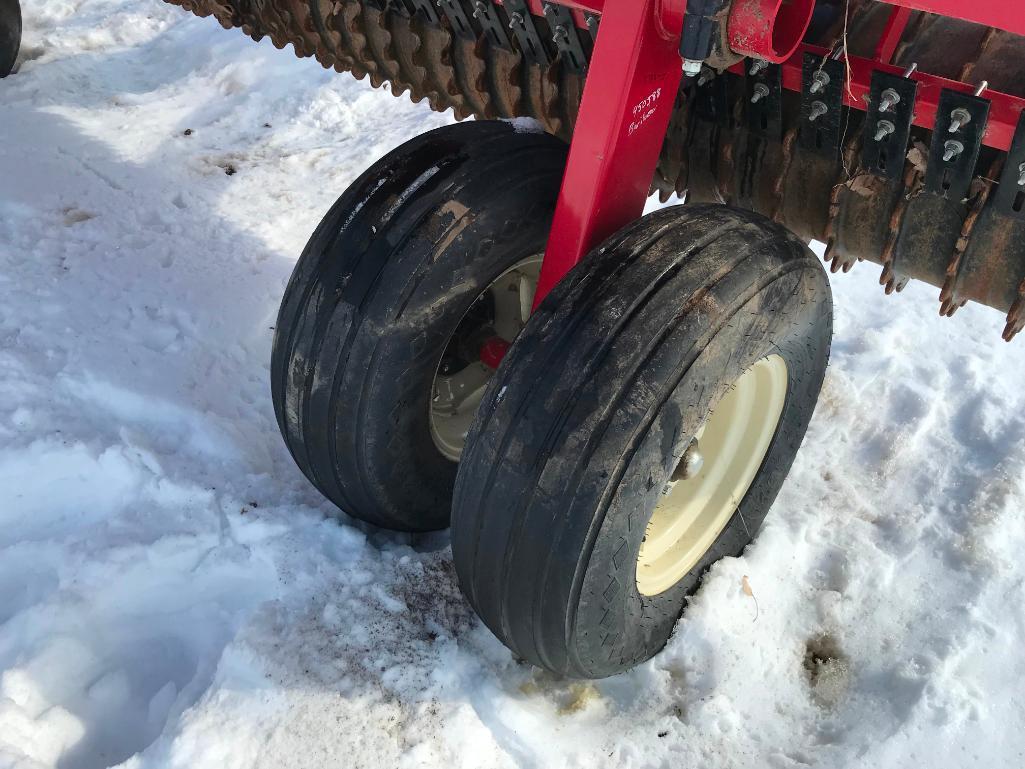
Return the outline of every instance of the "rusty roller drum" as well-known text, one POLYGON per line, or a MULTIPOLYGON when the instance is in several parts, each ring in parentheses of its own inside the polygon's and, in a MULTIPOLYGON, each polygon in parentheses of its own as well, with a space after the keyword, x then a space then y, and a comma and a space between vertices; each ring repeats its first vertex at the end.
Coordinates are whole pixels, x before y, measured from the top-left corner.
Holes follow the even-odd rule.
MULTIPOLYGON (((939 312, 949 316, 970 300, 1008 312, 1004 338, 1011 340, 1025 324, 1025 213, 1019 185, 1019 165, 1004 153, 983 146, 962 198, 938 201, 929 192, 928 156, 932 132, 913 127, 902 174, 889 182, 861 167, 864 112, 847 110, 839 160, 801 151, 797 138, 801 95, 782 93, 782 124, 775 138, 753 134, 743 118, 747 102, 743 78, 723 72, 697 88, 692 80, 680 90, 652 186, 664 201, 675 193, 692 202, 719 202, 757 211, 787 226, 802 238, 827 242, 826 258, 835 273, 865 259, 883 266, 880 282, 890 294, 914 278, 940 287, 939 312)), ((599 20, 589 19, 588 29, 575 27, 564 8, 548 5, 548 16, 531 15, 523 1, 508 0, 502 5, 464 0, 291 0, 170 0, 200 16, 213 16, 225 28, 239 28, 257 41, 266 36, 280 49, 290 44, 299 57, 315 57, 323 66, 347 72, 442 111, 451 109, 458 119, 533 117, 551 134, 570 140, 599 20)), ((1025 98, 1025 39, 1009 33, 922 12, 914 12, 892 62, 905 67, 914 61, 921 71, 962 82, 988 82, 992 89, 1025 98)), ((870 0, 851 0, 845 11, 843 0, 820 2, 805 41, 831 49, 845 38, 848 55, 870 58, 889 13, 887 5, 870 0)))

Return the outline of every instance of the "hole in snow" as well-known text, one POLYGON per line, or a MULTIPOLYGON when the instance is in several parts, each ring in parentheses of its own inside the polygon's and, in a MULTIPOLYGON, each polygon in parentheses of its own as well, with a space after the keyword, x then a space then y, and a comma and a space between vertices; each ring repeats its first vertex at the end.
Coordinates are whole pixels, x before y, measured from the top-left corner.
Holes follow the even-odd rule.
POLYGON ((837 704, 843 697, 849 685, 851 673, 848 659, 841 649, 837 640, 831 634, 824 634, 807 640, 803 666, 811 688, 813 698, 821 705, 831 707, 837 704))

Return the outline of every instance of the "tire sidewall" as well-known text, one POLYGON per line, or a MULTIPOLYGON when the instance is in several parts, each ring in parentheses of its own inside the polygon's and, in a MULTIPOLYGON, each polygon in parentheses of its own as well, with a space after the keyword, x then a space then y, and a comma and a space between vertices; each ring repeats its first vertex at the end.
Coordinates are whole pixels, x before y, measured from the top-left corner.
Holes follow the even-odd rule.
POLYGON ((14 67, 20 47, 22 28, 22 22, 20 6, 18 0, 0 0, 0 78, 6 77, 14 67))
MULTIPOLYGON (((524 259, 543 253, 555 201, 548 181, 528 181, 503 195, 495 195, 488 205, 472 212, 473 220, 451 241, 445 235, 459 225, 453 212, 439 214, 439 220, 425 229, 445 245, 431 252, 433 268, 427 278, 415 288, 398 316, 373 316, 355 345, 353 355, 365 355, 370 362, 365 387, 372 394, 359 421, 382 426, 364 438, 367 475, 375 493, 417 501, 418 515, 428 529, 447 526, 458 464, 442 454, 431 435, 430 418, 432 385, 448 343, 471 306, 498 277, 524 259), (525 194, 536 201, 525 211, 520 204, 525 194), (405 473, 394 473, 395 468, 405 468, 405 473)), ((350 429, 347 423, 335 425, 342 433, 350 429)))
POLYGON ((344 192, 317 228, 291 275, 279 312, 272 353, 271 380, 275 413, 284 439, 298 466, 320 491, 349 515, 386 528, 417 532, 447 527, 457 466, 435 446, 430 425, 432 385, 445 348, 468 309, 495 279, 524 259, 543 253, 565 163, 567 145, 545 134, 521 132, 505 122, 477 121, 447 126, 412 139, 377 162, 344 192))
POLYGON ((590 552, 585 554, 571 629, 570 652, 577 667, 591 677, 602 677, 630 667, 654 655, 668 640, 689 596, 695 592, 708 568, 721 558, 739 556, 758 531, 786 477, 806 431, 820 389, 831 337, 831 302, 801 301, 796 297, 822 296, 823 272, 814 264, 812 269, 794 269, 778 277, 734 309, 723 326, 714 332, 663 403, 625 468, 600 521, 590 552), (694 568, 675 586, 656 596, 641 595, 636 586, 636 563, 647 524, 676 461, 713 407, 742 373, 759 360, 776 353, 787 362, 788 377, 786 400, 776 432, 756 477, 729 523, 694 568))

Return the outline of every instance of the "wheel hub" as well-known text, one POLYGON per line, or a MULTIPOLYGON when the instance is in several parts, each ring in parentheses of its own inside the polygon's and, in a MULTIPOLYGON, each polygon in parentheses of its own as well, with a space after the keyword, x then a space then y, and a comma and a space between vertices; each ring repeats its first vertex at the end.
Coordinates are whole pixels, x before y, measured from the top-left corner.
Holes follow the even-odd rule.
POLYGON ((786 401, 788 373, 784 359, 777 354, 760 360, 741 375, 707 418, 674 470, 650 519, 637 561, 636 585, 642 595, 652 596, 664 592, 676 584, 700 561, 733 516, 758 473, 774 436, 786 401))
POLYGON ((450 460, 458 462, 469 430, 485 391, 503 357, 530 317, 542 259, 539 254, 521 261, 490 283, 465 314, 450 339, 432 384, 430 415, 431 436, 440 452, 450 460))

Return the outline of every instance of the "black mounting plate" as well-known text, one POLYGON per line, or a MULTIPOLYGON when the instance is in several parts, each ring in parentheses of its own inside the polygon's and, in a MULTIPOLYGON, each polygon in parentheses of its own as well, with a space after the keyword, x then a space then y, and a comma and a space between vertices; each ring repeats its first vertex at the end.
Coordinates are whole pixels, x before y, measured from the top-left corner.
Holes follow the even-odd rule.
POLYGON ((737 89, 733 87, 738 80, 724 73, 711 78, 702 85, 695 84, 695 111, 704 120, 724 126, 733 126, 734 121, 733 112, 735 100, 734 95, 737 89))
POLYGON ((958 201, 967 198, 988 121, 990 102, 983 98, 955 91, 945 89, 941 92, 926 173, 925 190, 950 200, 958 201), (950 131, 953 121, 953 111, 964 109, 972 119, 955 132, 950 131), (962 150, 949 160, 943 160, 948 141, 960 142, 962 150))
POLYGON ((494 4, 489 0, 473 0, 474 10, 472 14, 477 20, 485 37, 493 45, 508 50, 512 50, 503 22, 494 4))
POLYGON ((1005 160, 1005 164, 996 193, 994 197, 993 204, 997 212, 1010 217, 1025 220, 1025 185, 1020 183, 1025 172, 1025 111, 1021 115, 1011 147, 1005 160))
POLYGON ((839 158, 844 122, 843 87, 845 72, 844 63, 829 57, 823 58, 806 52, 803 61, 801 102, 798 141, 802 149, 835 158, 839 158), (811 91, 819 72, 828 77, 828 81, 815 93, 811 91), (812 111, 815 106, 819 109, 812 120, 812 111))
POLYGON ((437 24, 439 20, 436 4, 430 0, 404 0, 413 8, 413 14, 420 13, 429 24, 437 24))
POLYGON ((452 28, 456 35, 465 39, 476 40, 477 36, 465 13, 459 0, 437 0, 437 5, 443 12, 449 21, 452 28))
POLYGON ((901 178, 903 174, 913 118, 918 86, 917 81, 895 74, 875 70, 871 79, 868 110, 864 126, 864 134, 862 167, 869 172, 881 177, 893 180, 901 178), (884 91, 894 91, 899 97, 899 101, 884 112, 881 107, 884 91), (876 142, 875 138, 880 121, 889 121, 895 130, 876 142))
POLYGON ((553 35, 553 41, 559 51, 564 67, 573 72, 584 72, 587 68, 587 58, 580 40, 573 16, 569 9, 555 3, 544 3, 543 10, 553 35))
POLYGON ((754 75, 749 74, 745 79, 746 86, 745 91, 748 128, 752 134, 778 141, 782 139, 782 103, 781 70, 779 65, 770 64, 754 75), (759 85, 764 85, 766 89, 763 96, 752 102, 759 85))
POLYGON ((547 50, 538 32, 528 6, 525 0, 505 0, 504 5, 510 18, 509 26, 516 38, 520 48, 528 62, 545 66, 550 63, 550 58, 547 50))

